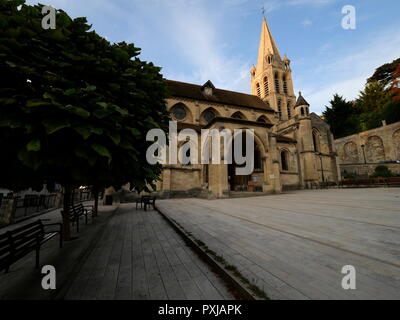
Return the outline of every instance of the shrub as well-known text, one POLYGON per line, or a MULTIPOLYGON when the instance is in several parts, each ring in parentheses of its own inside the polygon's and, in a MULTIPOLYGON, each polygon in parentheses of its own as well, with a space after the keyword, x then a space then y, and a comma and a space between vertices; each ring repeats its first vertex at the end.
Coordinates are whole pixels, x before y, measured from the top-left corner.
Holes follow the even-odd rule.
POLYGON ((383 165, 380 165, 375 168, 375 171, 373 175, 371 175, 371 178, 378 178, 376 177, 386 178, 393 177, 394 175, 388 167, 383 165))

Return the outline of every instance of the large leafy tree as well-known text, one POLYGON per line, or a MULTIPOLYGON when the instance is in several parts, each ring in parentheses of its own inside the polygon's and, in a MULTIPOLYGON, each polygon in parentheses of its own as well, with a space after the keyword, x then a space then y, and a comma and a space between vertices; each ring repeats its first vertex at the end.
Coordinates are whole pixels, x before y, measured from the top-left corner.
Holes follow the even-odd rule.
POLYGON ((330 104, 323 113, 323 115, 326 121, 330 126, 333 134, 335 138, 339 138, 343 137, 359 132, 359 110, 354 106, 353 102, 346 101, 341 95, 335 94, 330 102, 330 104))
POLYGON ((383 113, 384 107, 388 102, 392 101, 390 91, 386 88, 384 82, 371 82, 366 84, 365 89, 361 91, 356 103, 358 107, 362 111, 361 120, 361 126, 362 130, 367 130, 375 128, 381 126, 384 119, 383 113))
POLYGON ((391 92, 393 95, 393 100, 398 101, 400 101, 400 65, 399 63, 391 81, 391 92))
POLYGON ((383 116, 387 123, 389 124, 394 123, 400 121, 400 65, 398 65, 396 70, 390 83, 390 92, 392 96, 392 99, 384 105, 383 110, 383 116))
POLYGON ((0 71, 2 84, 0 90, 0 148, 2 152, 0 159, 0 186, 16 190, 29 186, 41 185, 44 181, 61 183, 66 190, 64 200, 64 219, 65 237, 69 238, 68 204, 71 188, 81 185, 93 185, 99 187, 129 183, 139 189, 145 188, 146 184, 156 180, 161 170, 160 166, 152 166, 147 163, 145 155, 148 144, 145 138, 147 131, 153 128, 167 129, 168 115, 165 105, 166 87, 159 68, 138 58, 140 50, 133 45, 125 43, 111 44, 93 31, 84 18, 71 19, 63 10, 57 10, 56 30, 44 30, 41 25, 43 5, 27 6, 24 0, 0 0, 0 71))
POLYGON ((373 75, 367 80, 367 83, 379 82, 385 86, 391 81, 396 70, 400 65, 400 58, 399 58, 389 63, 387 63, 377 68, 373 75))

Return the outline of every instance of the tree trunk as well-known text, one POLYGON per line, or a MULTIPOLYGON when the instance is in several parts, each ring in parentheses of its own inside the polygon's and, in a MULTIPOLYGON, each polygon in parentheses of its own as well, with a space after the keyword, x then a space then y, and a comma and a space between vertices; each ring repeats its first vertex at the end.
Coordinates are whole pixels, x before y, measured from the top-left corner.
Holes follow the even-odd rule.
POLYGON ((94 207, 93 216, 98 216, 98 206, 99 200, 98 202, 99 198, 99 188, 95 186, 93 189, 94 203, 94 207))
POLYGON ((63 224, 63 240, 67 241, 71 240, 70 222, 69 215, 70 206, 72 193, 72 189, 71 186, 67 185, 64 187, 63 208, 63 212, 62 216, 63 224))

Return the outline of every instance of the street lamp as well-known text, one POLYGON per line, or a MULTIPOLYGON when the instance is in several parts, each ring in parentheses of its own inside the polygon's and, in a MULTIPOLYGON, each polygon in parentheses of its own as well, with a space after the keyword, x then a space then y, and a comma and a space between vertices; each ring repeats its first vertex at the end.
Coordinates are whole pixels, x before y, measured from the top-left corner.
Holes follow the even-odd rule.
POLYGON ((363 150, 364 164, 366 164, 365 148, 365 145, 361 145, 362 150, 363 150))

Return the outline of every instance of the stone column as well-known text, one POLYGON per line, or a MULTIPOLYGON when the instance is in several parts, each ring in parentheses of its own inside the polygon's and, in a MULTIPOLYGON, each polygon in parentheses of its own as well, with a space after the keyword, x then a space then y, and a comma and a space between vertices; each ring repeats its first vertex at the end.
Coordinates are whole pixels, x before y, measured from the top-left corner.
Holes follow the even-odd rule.
POLYGON ((166 167, 163 171, 162 178, 162 191, 167 193, 170 192, 171 188, 171 169, 167 168, 166 167))
POLYGON ((269 178, 271 182, 272 188, 272 190, 276 193, 281 193, 282 191, 282 187, 280 177, 280 163, 279 158, 280 156, 279 151, 277 145, 276 137, 274 136, 270 136, 270 145, 271 161, 270 159, 271 166, 271 170, 269 178))
POLYGON ((229 197, 228 174, 228 166, 225 164, 209 164, 209 193, 211 198, 220 198, 229 197))

